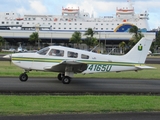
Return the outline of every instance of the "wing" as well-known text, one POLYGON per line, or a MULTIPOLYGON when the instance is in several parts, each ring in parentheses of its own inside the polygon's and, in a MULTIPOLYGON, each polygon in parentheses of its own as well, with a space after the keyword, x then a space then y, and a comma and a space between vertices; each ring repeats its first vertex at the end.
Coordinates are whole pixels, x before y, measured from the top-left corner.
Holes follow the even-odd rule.
POLYGON ((86 70, 87 68, 87 64, 79 62, 80 61, 66 60, 64 61, 63 61, 60 63, 56 65, 52 66, 48 67, 50 66, 44 68, 45 70, 55 72, 65 72, 65 71, 69 72, 80 73, 86 70))

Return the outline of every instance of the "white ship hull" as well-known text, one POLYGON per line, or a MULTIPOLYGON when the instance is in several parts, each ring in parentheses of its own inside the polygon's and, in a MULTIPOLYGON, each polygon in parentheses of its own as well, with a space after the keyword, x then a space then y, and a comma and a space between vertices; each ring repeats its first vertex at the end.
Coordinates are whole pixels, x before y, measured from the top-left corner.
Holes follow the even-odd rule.
POLYGON ((62 8, 62 15, 57 16, 53 15, 25 15, 20 17, 20 15, 12 12, 0 13, 0 29, 13 30, 39 30, 37 31, 49 30, 61 32, 68 32, 81 31, 81 32, 85 31, 89 28, 91 28, 95 31, 100 32, 127 32, 130 28, 131 26, 136 25, 141 31, 146 32, 144 31, 149 31, 148 20, 148 14, 146 11, 143 13, 139 14, 135 14, 134 12, 134 8, 130 4, 130 8, 117 9, 116 16, 107 16, 96 18, 92 16, 91 18, 88 13, 84 12, 80 12, 79 8, 77 9, 66 8, 62 8))

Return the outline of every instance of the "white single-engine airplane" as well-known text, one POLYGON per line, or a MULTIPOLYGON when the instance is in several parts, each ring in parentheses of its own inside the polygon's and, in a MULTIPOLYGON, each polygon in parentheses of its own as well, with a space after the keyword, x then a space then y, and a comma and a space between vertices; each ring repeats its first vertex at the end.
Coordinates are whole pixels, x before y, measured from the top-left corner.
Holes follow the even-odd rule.
POLYGON ((27 81, 28 77, 27 72, 34 70, 39 71, 59 72, 57 78, 65 84, 69 84, 74 73, 90 73, 111 72, 132 71, 136 71, 144 69, 149 69, 154 68, 144 65, 144 64, 153 39, 148 39, 144 37, 126 54, 121 56, 117 55, 109 55, 101 54, 83 50, 71 48, 60 46, 50 46, 42 49, 35 53, 17 53, 4 56, 4 58, 10 58, 14 64, 25 70, 25 72, 20 75, 19 78, 22 81, 27 81))

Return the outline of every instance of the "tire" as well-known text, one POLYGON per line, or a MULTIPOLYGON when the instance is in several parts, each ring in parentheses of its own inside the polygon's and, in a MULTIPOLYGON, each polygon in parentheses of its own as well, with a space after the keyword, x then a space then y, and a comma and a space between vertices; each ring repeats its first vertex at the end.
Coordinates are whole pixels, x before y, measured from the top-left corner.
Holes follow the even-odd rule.
POLYGON ((68 76, 64 76, 62 80, 62 83, 65 84, 69 84, 71 82, 71 78, 68 76))
POLYGON ((28 75, 26 73, 22 73, 19 77, 20 81, 24 82, 28 80, 28 75))
POLYGON ((58 74, 57 78, 58 78, 59 81, 62 81, 62 74, 58 74))

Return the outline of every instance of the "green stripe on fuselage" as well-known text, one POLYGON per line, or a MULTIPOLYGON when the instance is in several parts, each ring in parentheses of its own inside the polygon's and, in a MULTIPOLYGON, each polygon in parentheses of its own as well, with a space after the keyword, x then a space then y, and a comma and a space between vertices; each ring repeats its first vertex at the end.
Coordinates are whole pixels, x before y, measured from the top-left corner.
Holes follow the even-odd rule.
POLYGON ((63 61, 65 59, 56 59, 42 58, 34 58, 20 57, 12 57, 12 60, 15 61, 22 61, 35 62, 54 62, 59 63, 63 61))
MULTIPOLYGON (((142 64, 138 63, 140 64, 135 63, 123 62, 117 62, 103 61, 99 61, 85 60, 77 60, 78 62, 88 64, 100 64, 98 65, 103 64, 104 65, 105 64, 115 66, 131 66, 144 65, 142 64)), ((66 59, 59 59, 45 58, 37 58, 23 57, 12 57, 12 60, 15 61, 21 61, 36 62, 50 62, 59 63, 65 60, 68 60, 66 59)))

